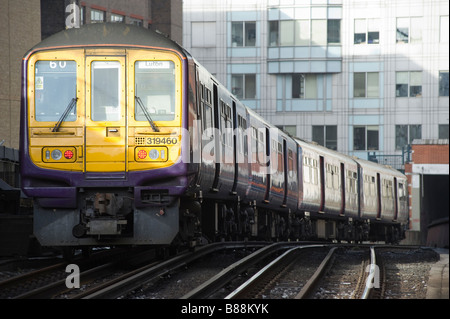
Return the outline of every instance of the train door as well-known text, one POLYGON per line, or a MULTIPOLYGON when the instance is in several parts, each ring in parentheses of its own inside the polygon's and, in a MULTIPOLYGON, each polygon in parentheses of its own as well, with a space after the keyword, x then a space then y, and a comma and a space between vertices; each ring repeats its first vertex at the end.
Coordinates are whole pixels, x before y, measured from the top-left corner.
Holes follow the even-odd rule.
POLYGON ((346 180, 345 169, 345 165, 344 163, 340 163, 340 176, 341 182, 340 184, 341 188, 341 192, 340 197, 341 195, 341 200, 340 215, 344 215, 346 207, 345 205, 346 203, 346 180))
POLYGON ((376 183, 377 193, 377 219, 381 219, 382 205, 382 201, 381 184, 381 180, 380 175, 381 174, 377 173, 376 183))
MULTIPOLYGON (((211 191, 218 192, 219 176, 220 176, 221 166, 220 168, 221 159, 222 153, 221 155, 220 135, 215 137, 215 177, 211 191)), ((214 127, 216 132, 220 132, 220 111, 219 106, 218 87, 215 82, 213 85, 213 101, 214 127)))
POLYGON ((126 166, 126 138, 127 134, 126 125, 126 82, 125 55, 121 56, 86 56, 86 104, 85 137, 85 172, 116 172, 120 174, 114 174, 114 178, 125 178, 126 166))
POLYGON ((291 151, 290 149, 288 153, 287 147, 287 143, 285 139, 283 139, 283 143, 282 147, 283 147, 282 151, 283 151, 283 176, 284 186, 283 188, 284 192, 284 196, 283 200, 282 207, 286 207, 287 205, 287 199, 289 188, 289 181, 288 179, 289 169, 291 169, 291 160, 292 156, 291 151))
POLYGON ((326 174, 325 168, 324 157, 322 156, 320 156, 319 164, 320 166, 320 204, 319 211, 324 211, 325 201, 325 172, 326 174))
POLYGON ((266 127, 265 130, 265 147, 264 151, 265 156, 262 157, 265 159, 266 171, 266 190, 264 198, 264 203, 269 203, 270 201, 270 192, 272 183, 271 178, 271 155, 271 141, 269 132, 269 128, 266 127))
POLYGON ((394 177, 394 193, 393 197, 394 205, 394 220, 397 220, 398 216, 398 188, 397 179, 398 178, 394 177))

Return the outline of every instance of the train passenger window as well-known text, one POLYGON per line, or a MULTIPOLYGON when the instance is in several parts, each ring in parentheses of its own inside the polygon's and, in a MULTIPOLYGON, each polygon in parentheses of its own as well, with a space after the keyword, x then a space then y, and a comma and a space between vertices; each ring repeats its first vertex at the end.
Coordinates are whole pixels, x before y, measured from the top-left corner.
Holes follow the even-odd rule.
MULTIPOLYGON (((135 64, 135 78, 136 96, 142 100, 144 105, 154 121, 170 121, 175 119, 175 99, 176 95, 175 82, 175 66, 173 61, 137 61, 135 64)), ((135 105, 135 119, 138 121, 147 121, 144 113, 137 103, 135 105)))
MULTIPOLYGON (((76 87, 77 73, 76 75, 77 63, 74 61, 37 61, 35 68, 35 117, 36 121, 47 121, 54 122, 58 121, 70 103, 76 96, 76 87)), ((75 121, 77 117, 76 105, 66 117, 64 121, 75 121)))
POLYGON ((93 61, 91 69, 91 119, 94 121, 119 121, 121 116, 120 107, 120 95, 121 90, 120 79, 120 74, 121 64, 117 61, 93 61))

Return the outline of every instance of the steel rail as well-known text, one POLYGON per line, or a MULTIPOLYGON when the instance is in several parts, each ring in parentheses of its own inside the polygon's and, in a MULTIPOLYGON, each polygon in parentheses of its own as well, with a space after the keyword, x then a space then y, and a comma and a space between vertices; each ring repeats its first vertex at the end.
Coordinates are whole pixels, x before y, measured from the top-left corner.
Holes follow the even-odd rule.
POLYGON ((369 299, 372 292, 373 286, 374 288, 374 282, 373 284, 374 279, 377 279, 376 275, 377 268, 375 252, 375 247, 371 245, 370 249, 371 259, 369 271, 365 284, 365 288, 363 293, 361 297, 361 299, 369 299))
POLYGON ((253 248, 265 245, 267 243, 255 242, 247 242, 243 243, 229 242, 222 242, 204 246, 192 252, 193 251, 186 252, 178 256, 153 266, 146 267, 142 267, 141 271, 127 278, 82 298, 85 299, 114 299, 127 294, 128 292, 136 289, 150 282, 174 271, 200 258, 212 253, 225 249, 246 248, 244 247, 253 248))
POLYGON ((328 253, 315 272, 294 299, 306 299, 312 292, 322 277, 330 262, 337 247, 333 247, 328 253))
POLYGON ((276 243, 265 247, 232 264, 196 288, 181 297, 181 299, 194 299, 205 298, 225 285, 239 274, 245 271, 250 267, 279 250, 286 249, 288 243, 276 243))
POLYGON ((314 248, 321 248, 326 246, 324 245, 309 245, 305 246, 293 247, 271 262, 259 271, 253 276, 248 280, 231 293, 224 298, 227 299, 238 299, 245 295, 245 293, 251 290, 255 286, 262 276, 263 276, 276 267, 281 263, 293 253, 299 249, 314 248))

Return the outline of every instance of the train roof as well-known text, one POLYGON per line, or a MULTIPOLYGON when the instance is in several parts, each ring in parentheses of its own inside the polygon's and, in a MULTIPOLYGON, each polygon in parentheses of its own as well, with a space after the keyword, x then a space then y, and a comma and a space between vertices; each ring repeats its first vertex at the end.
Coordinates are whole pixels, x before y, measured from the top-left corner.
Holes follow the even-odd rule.
POLYGON ((341 160, 341 161, 352 162, 356 165, 355 158, 354 158, 350 156, 325 147, 313 142, 306 141, 297 137, 294 137, 295 141, 301 146, 303 147, 307 147, 319 153, 325 154, 341 160))
POLYGON ((363 169, 371 169, 376 170, 385 174, 394 176, 398 177, 407 178, 404 174, 390 166, 385 165, 370 161, 359 158, 355 158, 355 161, 359 163, 359 164, 363 169))
POLYGON ((71 47, 93 46, 97 45, 102 46, 110 45, 125 46, 133 46, 154 47, 168 49, 183 53, 184 49, 175 42, 161 34, 155 31, 133 25, 118 23, 97 23, 84 25, 79 28, 73 28, 64 30, 53 35, 45 39, 32 48, 27 54, 34 51, 58 48, 62 47, 66 48, 71 47))

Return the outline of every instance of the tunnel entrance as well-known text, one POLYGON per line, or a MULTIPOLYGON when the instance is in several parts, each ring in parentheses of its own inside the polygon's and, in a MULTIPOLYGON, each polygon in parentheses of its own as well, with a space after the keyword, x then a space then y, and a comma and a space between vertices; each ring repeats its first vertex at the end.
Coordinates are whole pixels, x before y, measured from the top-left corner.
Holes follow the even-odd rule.
POLYGON ((449 208, 449 175, 423 175, 421 194, 422 195, 421 208, 421 230, 427 245, 434 246, 448 246, 449 236, 448 230, 449 208))

